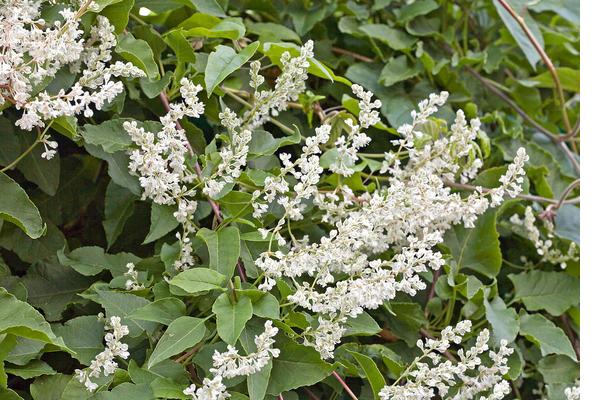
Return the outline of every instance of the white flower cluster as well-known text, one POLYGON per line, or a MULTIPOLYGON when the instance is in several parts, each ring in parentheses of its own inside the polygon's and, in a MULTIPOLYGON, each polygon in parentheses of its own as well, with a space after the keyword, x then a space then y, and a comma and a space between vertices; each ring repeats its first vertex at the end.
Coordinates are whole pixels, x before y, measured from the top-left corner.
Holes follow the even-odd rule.
POLYGON ((268 121, 271 116, 276 116, 288 107, 288 101, 297 99, 299 94, 304 91, 307 77, 307 70, 310 64, 308 59, 313 57, 312 49, 314 44, 309 40, 301 49, 299 57, 291 57, 290 52, 284 52, 281 57, 281 73, 276 81, 274 89, 270 90, 258 90, 264 81, 264 77, 260 75, 260 61, 253 61, 250 66, 250 86, 255 89, 252 107, 240 118, 231 110, 226 107, 219 115, 222 125, 228 130, 229 140, 219 151, 220 161, 216 169, 210 178, 206 180, 203 193, 208 196, 213 198, 219 194, 228 183, 232 183, 241 175, 241 170, 245 165, 253 130, 268 121))
POLYGON ((260 65, 260 61, 255 61, 251 63, 250 74, 251 79, 250 84, 255 90, 254 97, 254 107, 244 115, 244 120, 248 122, 248 129, 252 129, 257 127, 268 121, 271 116, 277 116, 279 112, 287 109, 289 100, 294 101, 298 99, 299 94, 305 91, 305 82, 308 78, 307 71, 310 65, 310 59, 314 56, 313 51, 313 40, 308 40, 300 49, 300 53, 297 57, 293 57, 287 51, 282 54, 280 59, 281 65, 281 73, 277 78, 273 90, 258 90, 259 86, 264 82, 264 77, 259 75, 260 65))
POLYGON ((198 388, 193 384, 184 390, 184 394, 192 396, 193 400, 223 400, 230 397, 230 394, 226 392, 226 388, 222 382, 223 378, 233 378, 239 376, 248 376, 256 373, 263 369, 268 363, 271 357, 279 357, 279 349, 273 348, 275 342, 274 338, 278 332, 277 328, 273 327, 272 321, 266 321, 264 325, 265 330, 262 334, 255 336, 254 340, 257 350, 253 353, 243 356, 240 355, 235 347, 229 345, 227 351, 222 353, 215 350, 213 357, 213 367, 209 371, 214 375, 214 379, 204 378, 202 386, 198 388))
POLYGON ((186 165, 186 155, 188 151, 189 144, 184 130, 178 125, 178 121, 185 116, 198 118, 204 111, 204 104, 198 100, 197 94, 202 90, 201 85, 195 85, 184 77, 181 81, 181 94, 183 102, 171 105, 170 109, 166 115, 160 118, 162 129, 157 133, 147 132, 143 127, 139 127, 135 121, 127 121, 123 125, 137 147, 130 152, 130 160, 129 167, 130 173, 139 176, 139 181, 143 190, 142 199, 149 198, 158 204, 177 204, 178 209, 174 214, 175 218, 182 224, 182 232, 177 233, 181 248, 180 255, 175 264, 176 269, 186 269, 193 264, 192 248, 189 236, 197 230, 192 220, 198 202, 188 199, 195 195, 197 191, 186 186, 198 178, 195 172, 186 165))
POLYGON ((113 374, 116 370, 118 365, 114 358, 119 357, 126 360, 129 356, 128 345, 119 341, 125 336, 129 334, 128 326, 122 325, 120 317, 112 316, 105 327, 106 330, 113 330, 105 335, 104 339, 106 343, 106 349, 97 355, 90 365, 89 370, 75 370, 75 375, 79 382, 83 383, 88 391, 92 392, 97 389, 98 385, 91 380, 91 378, 99 378, 102 371, 105 376, 113 374))
POLYGON ((205 182, 203 193, 210 197, 216 197, 223 189, 227 183, 232 183, 241 175, 241 170, 246 164, 246 160, 249 149, 248 145, 252 137, 252 132, 246 126, 242 126, 242 120, 229 108, 225 107, 224 111, 219 115, 222 125, 228 129, 230 141, 231 142, 221 147, 219 154, 221 160, 213 176, 205 182))
POLYGON ((353 120, 349 118, 345 122, 350 130, 348 137, 342 135, 336 140, 335 145, 338 153, 338 157, 330 167, 331 171, 346 176, 351 176, 354 172, 352 168, 358 159, 358 150, 364 147, 370 143, 371 139, 361 128, 365 130, 381 121, 377 109, 381 107, 381 100, 371 101, 373 95, 371 91, 366 91, 359 85, 353 84, 351 88, 354 94, 360 99, 359 104, 359 125, 354 124, 353 120))
POLYGON ((510 384, 501 377, 508 372, 507 364, 509 355, 514 351, 508 347, 506 341, 502 341, 497 353, 488 348, 489 332, 486 328, 479 334, 473 347, 467 350, 459 349, 457 353, 458 357, 457 361, 446 359, 441 355, 454 344, 460 344, 465 334, 471 331, 471 321, 461 321, 454 327, 446 327, 441 333, 440 339, 427 339, 424 343, 421 339, 416 343, 423 354, 414 360, 393 385, 384 387, 379 394, 381 400, 424 400, 438 398, 458 400, 468 400, 477 398, 479 400, 499 400, 505 397, 510 391, 510 384), (485 365, 481 357, 486 351, 491 363, 490 367, 485 365))
POLYGON ((540 262, 545 262, 560 265, 563 270, 567 267, 567 262, 572 260, 579 261, 577 245, 572 241, 566 254, 559 249, 555 247, 553 242, 554 234, 553 235, 554 228, 553 223, 547 219, 543 219, 546 230, 548 239, 544 240, 539 229, 535 224, 536 219, 531 206, 527 206, 525 211, 523 219, 517 213, 510 218, 510 222, 524 230, 527 238, 534 243, 537 252, 541 257, 540 262))
POLYGON ((127 270, 124 274, 128 279, 125 284, 126 290, 139 290, 144 288, 144 284, 140 284, 138 280, 138 273, 135 269, 135 264, 130 262, 126 264, 127 270))
POLYGON ((564 390, 565 398, 567 400, 579 400, 580 398, 580 390, 579 381, 577 381, 575 385, 571 387, 569 387, 564 390))
MULTIPOLYGON (((295 282, 296 292, 288 298, 293 303, 319 314, 319 326, 304 331, 305 343, 316 348, 324 358, 330 358, 344 331, 348 318, 354 318, 367 309, 375 309, 401 292, 413 295, 426 287, 419 274, 430 269, 438 270, 443 263, 442 255, 433 248, 443 241, 443 233, 457 223, 472 227, 477 217, 496 202, 480 190, 463 199, 444 185, 445 179, 452 179, 462 171, 463 159, 472 150, 464 150, 476 136, 479 125, 477 120, 467 126, 462 111, 448 133, 417 149, 413 139, 419 135, 418 127, 428 122, 428 118, 447 97, 447 93, 439 96, 433 95, 419 105, 419 112, 413 112, 414 124, 402 126, 399 130, 405 137, 395 142, 408 152, 408 161, 403 165, 397 154, 390 153, 386 160, 385 171, 389 173, 389 186, 353 199, 349 195, 335 196, 328 199, 325 210, 336 209, 336 215, 325 215, 326 219, 335 221, 334 229, 317 243, 292 239, 287 251, 265 251, 256 261, 256 265, 265 273, 260 289, 270 290, 278 278, 287 277, 295 282), (379 257, 391 249, 395 254, 390 260, 379 257), (340 199, 341 206, 336 208, 336 198, 340 199), (351 200, 355 206, 346 205, 351 200)), ((264 237, 272 230, 281 245, 286 245, 286 240, 278 233, 286 219, 301 219, 302 203, 292 201, 315 195, 321 170, 316 159, 311 173, 291 173, 299 182, 288 196, 289 188, 284 178, 294 165, 285 154, 280 176, 265 183, 266 201, 272 201, 279 195, 278 201, 287 211, 272 229, 262 229, 264 237)), ((515 195, 514 187, 522 178, 526 156, 521 148, 514 161, 501 181, 501 186, 492 190, 491 196, 515 195)), ((317 141, 327 140, 330 128, 326 125, 317 129, 317 141)), ((267 210, 265 204, 255 201, 255 216, 259 216, 267 210)), ((301 157, 308 158, 304 149, 301 157)), ((253 198, 257 199, 260 192, 256 192, 253 198)))
MULTIPOLYGON (((116 44, 113 27, 105 16, 96 15, 96 25, 91 27, 89 39, 84 40, 81 18, 87 11, 97 6, 91 1, 83 2, 78 10, 74 11, 67 7, 59 11, 63 21, 47 21, 40 18, 42 1, 13 0, 0 6, 0 45, 2 49, 2 56, 0 60, 0 104, 10 102, 18 109, 23 109, 23 114, 15 124, 26 131, 38 127, 45 127, 45 121, 62 116, 74 116, 82 113, 87 117, 91 117, 93 113, 91 106, 99 109, 123 91, 123 82, 110 80, 114 77, 140 77, 145 76, 144 72, 130 63, 117 62, 109 66, 112 57, 111 50, 116 44), (61 89, 58 93, 52 95, 45 91, 36 94, 36 87, 52 80, 63 66, 68 66, 71 73, 81 74, 79 80, 68 90, 61 89)), ((50 158, 54 153, 46 148, 45 158, 50 158)))

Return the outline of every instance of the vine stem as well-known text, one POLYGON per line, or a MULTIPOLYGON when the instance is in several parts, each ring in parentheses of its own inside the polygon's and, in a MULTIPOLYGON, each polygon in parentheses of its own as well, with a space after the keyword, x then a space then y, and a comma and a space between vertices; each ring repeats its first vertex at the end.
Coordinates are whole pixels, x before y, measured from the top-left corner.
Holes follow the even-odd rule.
POLYGON ((50 123, 42 132, 39 127, 37 128, 38 132, 38 136, 30 146, 21 154, 14 160, 9 164, 1 169, 0 168, 0 173, 2 173, 13 168, 14 167, 35 148, 38 144, 42 142, 42 139, 45 134, 52 123, 50 123))
POLYGON ((349 396, 354 400, 358 400, 358 398, 353 392, 350 388, 340 376, 336 371, 333 371, 332 374, 338 381, 342 386, 349 396))
POLYGON ((556 68, 525 22, 524 18, 520 15, 504 0, 497 0, 502 6, 519 25, 541 58, 551 75, 558 93, 561 109, 563 121, 567 132, 572 132, 571 125, 567 114, 564 93, 556 68))
MULTIPOLYGON (((515 197, 526 200, 540 202, 540 203, 559 204, 560 200, 552 199, 540 196, 534 195, 520 194, 515 197)), ((445 185, 453 188, 472 191, 477 190, 477 187, 472 185, 455 182, 444 180, 445 185)), ((578 196, 577 198, 565 200, 560 204, 571 204, 580 202, 578 196)), ((486 193, 492 189, 486 188, 482 188, 482 192, 486 193)))

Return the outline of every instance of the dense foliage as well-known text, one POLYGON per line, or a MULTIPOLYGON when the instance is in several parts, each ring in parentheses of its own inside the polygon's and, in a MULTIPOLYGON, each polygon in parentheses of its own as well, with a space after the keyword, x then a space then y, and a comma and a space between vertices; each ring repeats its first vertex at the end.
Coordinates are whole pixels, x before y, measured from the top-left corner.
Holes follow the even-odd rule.
POLYGON ((264 1, 258 0, 119 0, 51 1, 10 0, 0 3, 0 399, 392 399, 579 399, 579 6, 577 1, 475 0, 264 1))

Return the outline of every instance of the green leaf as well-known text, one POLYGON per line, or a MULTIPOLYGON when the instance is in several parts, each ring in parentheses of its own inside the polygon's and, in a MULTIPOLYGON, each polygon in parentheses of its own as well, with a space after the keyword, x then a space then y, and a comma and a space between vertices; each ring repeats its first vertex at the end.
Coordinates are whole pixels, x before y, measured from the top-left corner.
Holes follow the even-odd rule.
POLYGON ((300 37, 292 30, 282 25, 270 22, 262 23, 263 22, 255 23, 252 22, 248 24, 248 33, 254 34, 258 35, 258 39, 262 42, 268 42, 291 41, 298 43, 302 43, 300 37))
POLYGON ((99 302, 104 308, 106 312, 106 317, 115 316, 121 317, 123 324, 128 326, 130 332, 129 336, 134 337, 140 336, 144 332, 151 334, 158 325, 153 322, 136 320, 130 317, 133 312, 151 303, 150 301, 130 293, 121 293, 109 291, 99 290, 97 299, 91 298, 95 301, 99 302))
MULTIPOLYGON (((536 63, 541 59, 539 54, 519 24, 501 4, 500 2, 494 1, 493 3, 506 27, 524 53, 531 66, 535 68, 536 63)), ((527 10, 527 4, 526 0, 506 0, 513 10, 523 19, 525 24, 529 29, 536 40, 543 49, 544 47, 544 41, 539 27, 536 22, 531 16, 527 10)))
MULTIPOLYGON (((23 337, 16 337, 16 342, 15 346, 11 349, 9 354, 6 357, 6 361, 14 364, 21 365, 25 365, 29 362, 39 357, 40 354, 43 350, 46 344, 42 342, 35 340, 28 339, 23 337)), ((15 339, 15 335, 8 335, 11 336, 15 339)))
POLYGON ((188 293, 192 293, 195 294, 215 289, 222 289, 223 286, 227 279, 224 275, 216 271, 206 268, 192 268, 181 272, 169 281, 169 284, 180 288, 188 293))
POLYGON ((249 145, 249 154, 257 156, 261 156, 274 154, 279 148, 288 145, 300 143, 301 137, 300 132, 295 131, 294 135, 275 139, 271 133, 260 129, 257 129, 252 132, 252 137, 249 145))
POLYGON ((199 229, 197 236, 206 242, 208 249, 210 258, 209 265, 211 269, 217 271, 228 279, 232 277, 238 260, 240 255, 240 241, 239 230, 235 227, 230 226, 217 231, 212 231, 206 228, 199 229))
POLYGON ((391 303, 391 310, 395 315, 391 315, 386 318, 389 324, 390 329, 395 336, 397 336, 404 341, 410 346, 414 345, 414 344, 419 337, 419 330, 426 324, 427 320, 421 307, 418 303, 402 302, 391 303))
POLYGON ((7 333, 55 345, 65 350, 68 350, 61 339, 56 336, 48 323, 40 313, 27 303, 16 299, 13 295, 9 294, 5 289, 0 287, 0 333, 7 333))
POLYGON ((0 197, 0 218, 8 221, 16 225, 31 238, 36 239, 43 235, 46 228, 42 221, 40 214, 37 208, 29 198, 26 192, 13 180, 5 174, 0 171, 0 192, 3 194, 0 197))
POLYGON ((556 326, 553 322, 549 320, 541 314, 522 314, 520 317, 520 333, 539 347, 543 356, 550 354, 554 354, 565 355, 571 358, 572 360, 577 361, 577 357, 569 340, 564 331, 556 326))
POLYGON ((134 211, 135 202, 137 199, 129 190, 115 184, 111 181, 107 187, 105 201, 104 219, 102 223, 105 232, 108 249, 114 244, 119 236, 122 232, 125 224, 134 211))
POLYGON ((154 302, 134 311, 134 312, 130 314, 130 318, 135 319, 158 322, 164 325, 168 325, 176 319, 186 314, 186 306, 182 301, 174 297, 167 297, 154 301, 154 302))
POLYGON ((506 306, 500 297, 495 297, 491 303, 486 299, 484 301, 484 305, 486 313, 486 318, 492 327, 493 329, 494 338, 498 341, 503 339, 506 340, 510 343, 514 341, 519 331, 519 319, 516 311, 512 308, 507 308, 506 306))
POLYGON ((56 321, 61 319, 62 313, 68 305, 81 299, 76 295, 86 289, 94 282, 94 278, 84 276, 79 274, 74 270, 66 266, 61 265, 55 262, 39 262, 30 267, 22 281, 28 291, 28 302, 32 305, 43 310, 47 321, 56 321))
POLYGON ((26 262, 31 263, 53 256, 56 252, 65 245, 65 238, 61 231, 52 223, 48 223, 46 233, 41 237, 36 239, 32 239, 14 225, 8 224, 4 226, 0 232, 0 246, 15 253, 22 260, 26 262))
POLYGON ((224 38, 233 40, 237 40, 244 36, 245 32, 245 27, 242 21, 238 18, 228 18, 218 22, 210 27, 196 26, 182 32, 187 37, 197 37, 220 38, 224 38))
POLYGON ((415 18, 422 15, 425 15, 439 8, 439 6, 435 0, 421 0, 410 3, 412 4, 407 4, 402 7, 400 7, 393 12, 396 14, 396 23, 403 25, 415 18))
POLYGON ((473 270, 491 278, 495 277, 500 270, 502 262, 502 255, 500 249, 499 236, 496 230, 496 210, 490 209, 478 218, 473 228, 466 228, 463 226, 454 226, 451 230, 447 231, 444 237, 444 245, 448 247, 453 258, 456 263, 457 272, 465 268, 473 270))
POLYGON ((579 370, 578 363, 567 357, 562 355, 550 355, 543 358, 539 361, 537 366, 544 379, 544 383, 561 383, 572 384, 579 376, 579 370))
POLYGON ((122 276, 127 269, 126 264, 130 262, 135 263, 139 262, 140 258, 130 253, 123 252, 116 254, 107 254, 102 248, 95 246, 86 246, 75 249, 67 255, 63 248, 57 252, 58 259, 62 265, 68 266, 83 275, 90 276, 96 275, 106 269, 110 270, 113 277, 122 276))
POLYGON ((280 318, 280 308, 279 303, 276 297, 270 293, 265 293, 261 298, 256 301, 252 303, 253 311, 254 315, 272 320, 276 320, 280 318))
POLYGON ((559 316, 567 311, 570 307, 579 304, 579 279, 563 272, 551 272, 536 270, 521 273, 517 275, 513 274, 508 275, 515 288, 515 300, 521 300, 528 310, 533 311, 544 310, 554 316, 559 316))
POLYGON ((134 194, 139 196, 141 193, 141 188, 137 177, 130 174, 128 169, 129 157, 127 153, 123 151, 112 153, 108 153, 98 146, 86 143, 85 146, 86 151, 96 158, 100 158, 108 163, 108 173, 114 183, 129 190, 134 194))
POLYGON ((129 16, 130 12, 133 7, 135 0, 120 0, 106 7, 102 10, 101 14, 107 17, 112 25, 114 26, 114 32, 119 35, 127 26, 129 20, 129 16))
POLYGON ((96 355, 103 351, 104 347, 103 338, 105 333, 103 321, 98 320, 98 316, 92 315, 86 315, 74 318, 61 325, 55 327, 56 334, 62 337, 66 345, 74 351, 73 357, 85 365, 89 365, 96 355))
POLYGON ((228 293, 222 293, 216 300, 212 307, 212 311, 216 314, 218 335, 227 343, 234 346, 247 322, 251 319, 253 310, 251 300, 245 296, 240 296, 234 304, 231 303, 228 293))
POLYGON ((129 120, 128 119, 120 118, 109 120, 97 125, 89 124, 84 125, 80 132, 86 143, 92 144, 97 146, 101 146, 105 152, 112 153, 128 149, 132 142, 130 135, 124 130, 123 123, 129 120))
MULTIPOLYGON (((556 69, 562 87, 566 90, 576 93, 580 93, 580 71, 566 67, 560 67, 556 69)), ((519 81, 526 86, 531 86, 545 88, 554 88, 555 84, 550 72, 547 71, 534 77, 519 81)))
POLYGON ((331 374, 335 367, 332 365, 323 361, 318 352, 311 348, 297 344, 283 335, 280 334, 274 347, 280 349, 280 353, 279 357, 273 359, 273 365, 267 393, 275 396, 283 392, 305 386, 309 386, 319 382, 331 374))
POLYGON ((366 24, 358 28, 361 31, 371 38, 378 40, 384 43, 394 50, 398 50, 409 49, 417 40, 416 38, 412 37, 402 30, 392 28, 384 24, 366 24))
POLYGON ((39 377, 30 385, 30 392, 33 400, 61 400, 66 387, 72 379, 71 375, 59 374, 39 377))
POLYGON ((373 398, 378 398, 379 393, 386 383, 384 378, 378 368, 376 364, 371 358, 359 353, 351 351, 347 352, 352 355, 360 365, 366 375, 372 390, 373 394, 373 398))
POLYGON ((176 210, 173 206, 158 204, 153 202, 151 210, 151 225, 148 233, 143 243, 144 244, 150 243, 162 237, 178 227, 179 223, 173 215, 176 210))
POLYGON ((408 61, 406 56, 402 55, 389 61, 382 70, 379 80, 380 83, 385 86, 390 86, 416 76, 419 74, 419 68, 408 66, 408 61))
POLYGON ((162 336, 148 360, 148 368, 152 368, 156 364, 193 346, 200 342, 204 336, 206 329, 203 319, 196 318, 185 316, 181 316, 173 321, 168 327, 162 336))
POLYGON ((349 318, 346 324, 346 329, 343 336, 370 336, 378 334, 382 329, 374 319, 367 312, 363 312, 355 318, 349 318))
POLYGON ((121 55, 126 60, 131 62, 132 64, 141 69, 146 73, 147 78, 154 80, 159 77, 159 71, 154 59, 154 55, 152 49, 147 42, 141 39, 137 39, 130 33, 125 33, 121 35, 115 48, 115 52, 121 55))
MULTIPOLYGON (((37 145, 34 149, 21 160, 17 165, 17 169, 22 172, 26 179, 36 184, 42 190, 52 197, 56 194, 60 179, 60 157, 57 153, 51 160, 43 159, 41 155, 45 148, 41 145, 37 145)), ((20 135, 21 148, 21 152, 23 152, 34 143, 34 137, 23 132, 18 131, 16 134, 20 135)))
POLYGON ((35 360, 24 366, 16 366, 6 367, 6 372, 13 375, 18 376, 24 379, 30 379, 38 376, 47 375, 53 375, 57 372, 49 365, 45 362, 40 360, 35 360))
POLYGON ((254 54, 260 44, 259 42, 253 42, 237 54, 231 47, 219 45, 209 56, 207 66, 205 73, 205 83, 208 96, 210 96, 215 88, 226 78, 232 73, 237 70, 249 60, 254 54))
POLYGON ((146 400, 156 400, 152 387, 148 384, 134 384, 126 382, 115 387, 110 391, 99 392, 94 398, 94 400, 121 400, 125 399, 146 400))

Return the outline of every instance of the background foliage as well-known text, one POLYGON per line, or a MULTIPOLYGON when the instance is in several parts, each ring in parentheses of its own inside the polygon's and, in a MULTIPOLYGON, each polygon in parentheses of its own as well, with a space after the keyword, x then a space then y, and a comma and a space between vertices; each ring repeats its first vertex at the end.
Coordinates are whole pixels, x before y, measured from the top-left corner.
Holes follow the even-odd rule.
MULTIPOLYGON (((563 391, 579 377, 579 263, 571 259, 565 267, 542 260, 525 234, 508 221, 530 204, 536 214, 554 212, 556 246, 566 252, 571 242, 579 244, 579 209, 576 201, 558 202, 576 197, 579 99, 579 2, 509 0, 552 62, 563 89, 558 90, 546 64, 514 18, 497 1, 395 0, 355 1, 103 0, 103 11, 120 33, 115 55, 145 70, 149 78, 126 82, 127 92, 92 118, 60 118, 51 125, 52 134, 61 152, 50 161, 42 160, 39 145, 13 166, 13 161, 34 142, 35 134, 16 129, 17 110, 7 109, 0 118, 0 166, 11 166, 0 173, 0 340, 0 398, 64 399, 181 398, 190 378, 207 372, 211 350, 242 337, 242 345, 260 331, 260 317, 277 319, 291 327, 302 326, 310 315, 286 310, 285 301, 268 295, 258 299, 249 294, 232 309, 230 303, 181 274, 167 285, 161 275, 172 266, 175 221, 169 208, 141 200, 138 179, 128 174, 126 149, 132 144, 121 125, 129 117, 152 124, 165 112, 158 95, 162 90, 176 100, 179 79, 186 74, 205 86, 206 115, 183 124, 197 154, 210 153, 221 100, 233 105, 247 87, 247 66, 241 65, 253 56, 269 58, 264 71, 270 80, 278 76, 277 62, 282 51, 313 38, 317 62, 311 67, 310 90, 292 109, 277 118, 284 126, 297 126, 302 135, 311 131, 324 109, 343 103, 342 113, 356 113, 356 104, 347 97, 349 81, 363 85, 382 100, 386 124, 371 130, 372 142, 360 165, 366 171, 389 146, 389 128, 407 122, 418 101, 432 92, 447 90, 452 94, 441 116, 461 107, 469 118, 479 116, 490 139, 481 146, 488 159, 477 183, 493 182, 521 145, 529 153, 527 193, 534 197, 512 200, 482 216, 474 229, 456 228, 446 235, 443 249, 449 261, 442 273, 425 277, 433 284, 415 298, 399 297, 380 310, 361 315, 336 353, 336 364, 324 363, 314 351, 281 338, 282 353, 259 382, 235 385, 236 398, 273 398, 282 392, 284 398, 349 398, 330 373, 336 369, 360 398, 372 398, 371 386, 379 377, 368 360, 372 360, 383 376, 392 377, 415 355, 414 343, 420 336, 437 335, 442 327, 468 317, 477 328, 490 327, 495 339, 507 338, 516 349, 509 363, 514 398, 564 399, 563 391), (127 339, 132 357, 106 385, 112 391, 89 395, 71 374, 104 348, 102 324, 95 318, 98 312, 123 315, 132 337, 127 339), (133 293, 122 291, 127 262, 134 262, 147 288, 133 293), (182 359, 180 355, 216 330, 221 339, 182 359), (160 339, 165 329, 177 337, 187 334, 185 342, 160 339), (217 318, 201 324, 197 321, 213 312, 217 318), (151 9, 151 15, 140 16, 140 8, 151 9)), ((206 229, 193 244, 202 263, 225 274, 241 258, 251 278, 257 275, 252 262, 263 246, 242 214, 216 234, 209 204, 203 201, 196 217, 206 229)), ((293 149, 299 138, 273 124, 268 124, 270 133, 254 138, 250 149, 256 173, 269 165, 269 157, 283 146, 293 149)), ((249 200, 243 192, 232 192, 218 201, 227 216, 235 216, 249 200)), ((355 191, 367 191, 380 181, 359 171, 345 181, 355 191)), ((292 226, 301 234, 322 235, 322 229, 310 220, 292 226)), ((49 84, 57 88, 70 84, 67 70, 49 84)), ((242 177, 251 188, 256 177, 248 174, 242 177)), ((280 285, 277 292, 283 297, 286 285, 280 285)))

